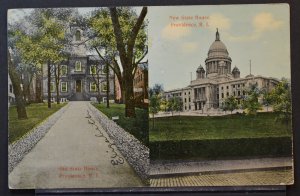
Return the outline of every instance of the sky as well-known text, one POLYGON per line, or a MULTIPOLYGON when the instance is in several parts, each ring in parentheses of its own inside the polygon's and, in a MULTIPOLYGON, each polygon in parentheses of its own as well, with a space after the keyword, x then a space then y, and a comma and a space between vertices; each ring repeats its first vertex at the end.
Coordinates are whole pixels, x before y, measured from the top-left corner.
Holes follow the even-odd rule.
MULTIPOLYGON (((205 68, 205 61, 210 46, 214 41, 217 27, 219 30, 221 41, 225 44, 232 60, 232 67, 237 66, 241 73, 241 78, 249 74, 249 62, 251 59, 252 69, 252 74, 278 78, 286 77, 290 79, 290 33, 289 10, 288 4, 261 4, 259 5, 221 5, 199 6, 165 6, 149 7, 147 16, 146 17, 149 22, 148 30, 149 42, 149 53, 147 56, 149 64, 149 83, 150 87, 157 83, 162 84, 165 90, 185 87, 190 83, 191 75, 194 80, 196 76, 195 72, 200 64, 205 68), (183 23, 191 25, 196 25, 196 27, 183 27, 178 25, 183 23)), ((8 22, 13 22, 21 19, 32 11, 32 9, 14 9, 8 11, 8 22)), ((86 14, 95 8, 78 8, 79 13, 86 14)), ((140 7, 135 7, 138 13, 141 9, 140 7)))
POLYGON ((252 74, 280 78, 285 77, 290 79, 290 37, 289 8, 287 4, 270 4, 266 5, 222 5, 198 6, 151 7, 148 14, 149 26, 149 72, 149 83, 150 87, 157 83, 162 84, 165 90, 186 87, 190 83, 192 71, 192 79, 196 78, 196 70, 200 64, 205 68, 205 61, 210 46, 215 40, 216 27, 219 29, 220 37, 221 41, 225 44, 232 60, 232 67, 237 66, 241 73, 241 77, 248 75, 250 71, 250 59, 252 67, 252 74), (187 27, 177 26, 182 23, 196 24, 196 27, 187 27), (202 22, 202 27, 198 24, 202 22))

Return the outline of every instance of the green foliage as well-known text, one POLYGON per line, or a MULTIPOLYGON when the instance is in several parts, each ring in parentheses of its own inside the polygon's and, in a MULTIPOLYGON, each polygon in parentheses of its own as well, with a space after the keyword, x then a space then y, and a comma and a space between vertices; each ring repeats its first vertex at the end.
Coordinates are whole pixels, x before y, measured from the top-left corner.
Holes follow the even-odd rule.
POLYGON ((172 111, 172 113, 175 111, 181 111, 182 109, 183 104, 181 98, 179 97, 171 97, 168 101, 167 103, 168 109, 172 111))
POLYGON ((150 98, 149 108, 149 112, 154 115, 155 114, 159 112, 160 108, 160 103, 161 97, 158 95, 152 95, 150 98))
POLYGON ((160 107, 160 111, 167 111, 168 107, 168 103, 166 99, 164 98, 162 98, 160 102, 160 106, 158 107, 160 107))
POLYGON ((27 115, 28 115, 28 119, 24 119, 20 120, 18 119, 17 114, 16 106, 12 106, 9 108, 9 112, 8 116, 9 120, 9 125, 8 129, 9 135, 9 143, 11 143, 19 139, 24 135, 29 132, 36 126, 43 121, 49 116, 64 106, 66 105, 64 104, 53 104, 53 107, 50 109, 47 108, 47 104, 43 103, 35 104, 32 103, 26 107, 27 115))
POLYGON ((222 109, 225 111, 229 110, 229 111, 233 112, 232 111, 238 108, 238 102, 234 96, 229 96, 231 97, 227 97, 224 102, 224 105, 222 109))
POLYGON ((265 137, 261 138, 245 138, 223 139, 215 139, 199 140, 195 139, 187 140, 177 140, 155 141, 150 141, 149 147, 150 149, 150 160, 181 160, 188 159, 192 160, 211 159, 215 160, 218 159, 231 159, 245 157, 261 157, 272 156, 276 157, 281 156, 291 156, 292 152, 292 142, 291 137, 265 137))
MULTIPOLYGON (((118 51, 117 50, 117 45, 114 33, 113 25, 111 20, 110 13, 108 8, 101 8, 92 12, 92 17, 88 20, 88 24, 91 29, 93 34, 92 37, 94 37, 90 43, 90 48, 97 48, 100 50, 106 50, 107 58, 114 59, 117 55, 118 51)), ((123 41, 125 43, 127 43, 130 37, 132 29, 135 24, 137 16, 136 12, 130 7, 117 8, 118 12, 119 20, 122 33, 123 41)), ((134 51, 134 55, 135 59, 141 58, 145 52, 147 41, 146 43, 147 38, 146 31, 147 26, 147 22, 145 21, 142 26, 137 36, 135 43, 134 51)))
POLYGON ((258 99, 261 95, 261 93, 260 89, 258 89, 257 85, 250 85, 249 89, 247 90, 246 91, 246 95, 243 100, 242 103, 243 108, 246 110, 246 114, 249 115, 256 115, 258 110, 262 109, 262 105, 259 103, 258 99))
POLYGON ((159 95, 160 93, 160 96, 163 92, 163 88, 162 84, 156 84, 151 88, 149 88, 149 96, 151 97, 153 95, 159 95))
POLYGON ((70 9, 36 9, 27 20, 32 19, 29 22, 33 29, 31 32, 23 31, 15 29, 10 35, 16 36, 16 47, 19 52, 24 63, 31 63, 37 65, 41 65, 49 61, 55 64, 60 62, 67 57, 64 51, 67 43, 66 28, 66 24, 68 24, 71 13, 70 9))
POLYGON ((289 83, 285 80, 284 79, 271 91, 270 96, 270 98, 272 101, 273 110, 279 113, 279 115, 277 119, 278 120, 287 124, 291 121, 292 110, 291 95, 291 91, 289 83))

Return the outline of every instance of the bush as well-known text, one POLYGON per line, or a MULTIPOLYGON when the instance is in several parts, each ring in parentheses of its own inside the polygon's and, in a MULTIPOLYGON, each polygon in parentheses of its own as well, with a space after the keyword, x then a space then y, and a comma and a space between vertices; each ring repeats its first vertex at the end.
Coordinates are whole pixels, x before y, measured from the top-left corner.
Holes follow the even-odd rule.
POLYGON ((158 141, 154 141, 150 142, 150 156, 151 160, 187 159, 222 159, 238 157, 244 157, 275 156, 291 156, 292 150, 292 144, 291 137, 265 137, 261 138, 247 138, 225 139, 218 139, 196 140, 176 140, 158 141))

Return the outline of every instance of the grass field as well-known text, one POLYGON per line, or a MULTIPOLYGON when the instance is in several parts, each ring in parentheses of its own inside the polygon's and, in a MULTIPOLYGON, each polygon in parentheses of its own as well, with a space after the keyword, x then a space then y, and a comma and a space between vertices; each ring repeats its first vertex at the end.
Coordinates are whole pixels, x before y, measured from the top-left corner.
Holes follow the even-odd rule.
POLYGON ((119 116, 119 120, 116 120, 116 123, 120 126, 125 130, 136 137, 139 140, 146 145, 148 144, 148 135, 149 137, 148 130, 148 110, 137 108, 135 108, 136 114, 136 118, 129 118, 125 117, 125 105, 123 104, 110 104, 110 108, 107 108, 105 104, 94 104, 94 106, 102 112, 108 117, 111 119, 114 116, 119 116))
POLYGON ((236 114, 224 116, 207 117, 199 116, 181 116, 167 117, 155 118, 155 124, 153 129, 152 124, 152 119, 150 120, 149 141, 183 140, 197 140, 212 139, 247 138, 276 137, 291 136, 291 125, 287 126, 279 122, 274 122, 277 114, 273 113, 259 113, 254 117, 248 116, 241 114, 236 114))
POLYGON ((37 125, 44 120, 49 116, 67 104, 62 103, 58 105, 59 104, 52 104, 52 108, 50 109, 47 108, 47 103, 38 103, 36 104, 31 104, 27 106, 26 107, 26 108, 28 119, 24 119, 20 120, 17 117, 17 115, 16 106, 11 106, 9 109, 9 143, 13 143, 15 141, 19 139, 24 135, 31 130, 37 125))

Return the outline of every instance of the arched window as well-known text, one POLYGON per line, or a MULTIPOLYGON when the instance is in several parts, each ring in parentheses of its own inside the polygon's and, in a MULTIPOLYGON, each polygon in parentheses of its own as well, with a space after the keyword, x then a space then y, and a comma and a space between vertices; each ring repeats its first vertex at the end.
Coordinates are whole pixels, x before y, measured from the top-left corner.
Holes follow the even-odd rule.
POLYGON ((81 33, 78 29, 75 34, 76 41, 80 41, 81 39, 81 33))

